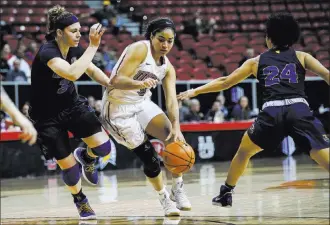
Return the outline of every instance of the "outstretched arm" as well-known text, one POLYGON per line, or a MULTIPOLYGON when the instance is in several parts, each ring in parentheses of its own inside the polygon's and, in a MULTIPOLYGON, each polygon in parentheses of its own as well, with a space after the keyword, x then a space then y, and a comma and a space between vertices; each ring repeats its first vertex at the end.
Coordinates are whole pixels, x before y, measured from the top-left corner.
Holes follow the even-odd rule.
POLYGON ((163 80, 163 88, 165 96, 166 106, 168 113, 169 120, 170 120, 172 125, 172 129, 170 134, 167 138, 168 141, 173 135, 174 141, 180 140, 178 141, 184 141, 184 138, 180 130, 179 115, 179 111, 178 102, 176 98, 176 73, 174 68, 172 64, 169 64, 168 71, 164 79, 163 80))
POLYGON ((316 59, 311 55, 307 53, 305 53, 304 62, 305 60, 305 68, 309 70, 323 78, 327 83, 329 86, 330 84, 330 79, 329 70, 325 67, 316 59))
POLYGON ((81 57, 72 64, 71 65, 65 60, 59 57, 55 57, 51 59, 47 62, 47 66, 53 70, 56 74, 70 81, 74 81, 80 78, 85 72, 89 66, 98 48, 102 36, 105 31, 100 24, 95 24, 91 27, 89 36, 90 42, 89 46, 81 57))
POLYGON ((0 105, 0 109, 4 110, 7 114, 8 113, 13 120, 13 122, 22 128, 22 135, 19 137, 21 138, 23 142, 29 141, 30 146, 31 145, 35 143, 37 138, 37 132, 30 121, 17 109, 15 105, 11 100, 2 86, 1 87, 1 93, 0 98, 1 100, 0 105))
POLYGON ((181 100, 194 97, 200 94, 208 93, 213 92, 218 92, 224 90, 225 90, 233 86, 250 76, 252 74, 256 74, 254 73, 253 69, 257 62, 257 58, 254 58, 247 60, 244 64, 229 75, 230 76, 222 77, 218 78, 210 82, 195 89, 192 89, 181 93, 176 97, 181 100))
POLYGON ((106 87, 110 86, 110 79, 101 69, 97 67, 92 63, 90 63, 90 64, 87 70, 86 69, 86 74, 92 79, 102 85, 106 87))

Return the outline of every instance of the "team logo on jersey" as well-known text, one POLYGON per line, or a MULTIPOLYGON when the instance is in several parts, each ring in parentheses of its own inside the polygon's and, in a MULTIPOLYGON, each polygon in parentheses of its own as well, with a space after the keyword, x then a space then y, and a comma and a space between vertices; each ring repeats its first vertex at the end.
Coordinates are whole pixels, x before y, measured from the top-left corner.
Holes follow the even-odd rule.
POLYGON ((329 142, 329 139, 327 135, 325 134, 324 133, 323 138, 325 142, 329 142))
POLYGON ((77 59, 77 57, 72 57, 71 60, 71 64, 75 62, 77 59))
POLYGON ((163 153, 165 150, 165 146, 163 142, 157 139, 151 139, 150 141, 158 155, 158 157, 162 162, 162 157, 163 153))
MULTIPOLYGON (((148 79, 146 78, 151 78, 157 80, 159 80, 157 76, 154 74, 150 72, 146 71, 139 70, 133 78, 135 80, 137 80, 142 81, 148 79)), ((144 96, 147 90, 148 89, 145 88, 141 89, 137 92, 139 95, 140 96, 144 96)))

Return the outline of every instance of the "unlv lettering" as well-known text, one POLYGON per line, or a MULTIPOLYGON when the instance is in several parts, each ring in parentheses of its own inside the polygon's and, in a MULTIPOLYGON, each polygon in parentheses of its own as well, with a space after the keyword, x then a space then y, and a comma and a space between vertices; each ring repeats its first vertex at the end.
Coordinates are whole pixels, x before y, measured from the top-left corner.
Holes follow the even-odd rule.
MULTIPOLYGON (((155 80, 158 80, 158 77, 152 73, 145 71, 140 71, 142 70, 138 71, 136 75, 132 78, 135 80, 137 80, 142 81, 148 79, 146 78, 151 78, 155 80)), ((139 95, 140 96, 144 96, 146 92, 146 88, 142 89, 141 89, 137 92, 139 95)))

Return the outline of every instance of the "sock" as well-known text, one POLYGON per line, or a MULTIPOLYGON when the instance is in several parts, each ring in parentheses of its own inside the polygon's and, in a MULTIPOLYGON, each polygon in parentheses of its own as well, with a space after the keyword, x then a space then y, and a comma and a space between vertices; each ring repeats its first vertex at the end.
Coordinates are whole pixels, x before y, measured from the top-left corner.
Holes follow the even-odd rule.
POLYGON ((165 198, 166 192, 165 185, 159 192, 158 190, 159 197, 163 198, 164 196, 165 198))
POLYGON ((225 184, 225 185, 228 189, 232 190, 236 187, 234 186, 232 186, 226 183, 225 184))
POLYGON ((80 189, 80 191, 76 194, 72 194, 72 195, 74 199, 74 203, 79 202, 85 199, 87 197, 82 193, 82 189, 80 189))
POLYGON ((172 188, 174 189, 181 188, 183 184, 183 180, 182 175, 181 177, 173 178, 172 179, 172 188))
POLYGON ((88 151, 86 148, 82 155, 83 160, 88 164, 94 163, 95 162, 95 158, 92 157, 88 155, 88 151))

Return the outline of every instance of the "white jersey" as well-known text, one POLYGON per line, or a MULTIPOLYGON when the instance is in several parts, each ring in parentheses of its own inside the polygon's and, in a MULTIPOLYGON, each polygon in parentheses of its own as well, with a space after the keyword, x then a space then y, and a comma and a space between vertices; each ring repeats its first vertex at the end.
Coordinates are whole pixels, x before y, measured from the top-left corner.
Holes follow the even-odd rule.
MULTIPOLYGON (((152 56, 151 50, 150 41, 146 40, 147 41, 140 41, 147 45, 148 50, 147 55, 145 59, 138 67, 134 73, 133 80, 144 80, 148 78, 152 78, 156 80, 162 81, 166 74, 169 62, 166 56, 164 58, 164 63, 159 67, 152 56)), ((122 90, 109 87, 105 92, 103 98, 107 98, 110 102, 117 103, 122 103, 126 104, 135 103, 141 102, 146 99, 150 99, 152 94, 150 89, 123 90, 122 90)), ((117 72, 125 56, 129 46, 125 48, 118 61, 113 69, 110 79, 117 75, 117 72)))

